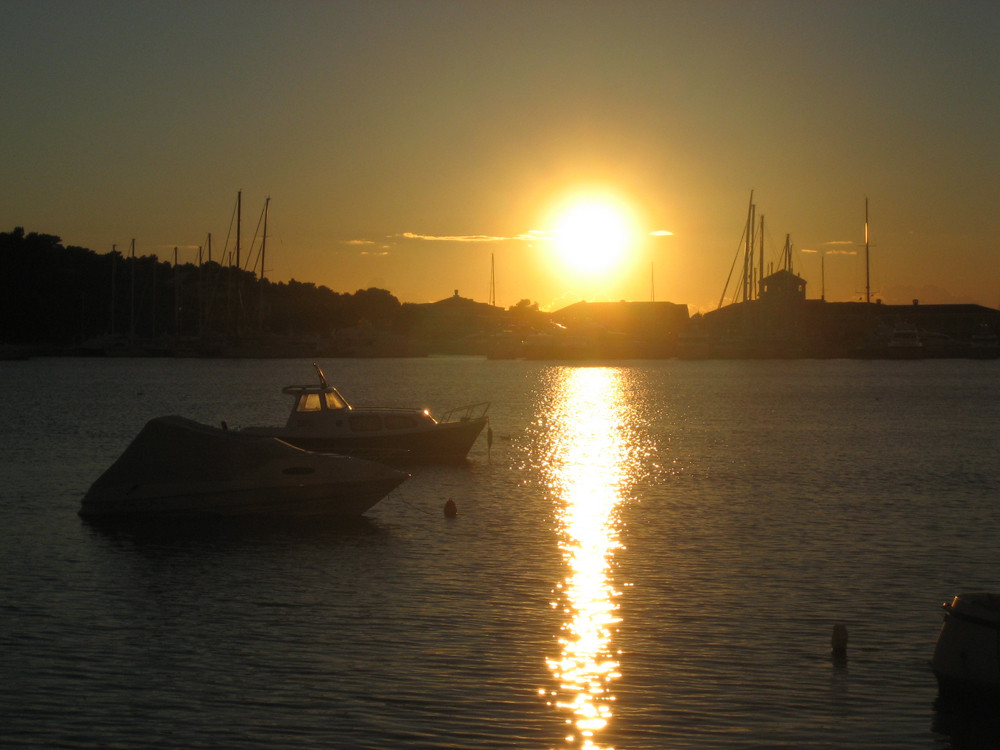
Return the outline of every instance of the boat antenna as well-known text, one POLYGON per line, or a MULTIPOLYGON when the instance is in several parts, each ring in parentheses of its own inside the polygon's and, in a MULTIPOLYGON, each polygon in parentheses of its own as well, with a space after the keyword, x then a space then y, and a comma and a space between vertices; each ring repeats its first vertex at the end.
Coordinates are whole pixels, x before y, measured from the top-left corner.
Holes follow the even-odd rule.
POLYGON ((324 390, 328 389, 328 385, 323 371, 315 361, 313 365, 317 372, 320 382, 321 386, 324 390))

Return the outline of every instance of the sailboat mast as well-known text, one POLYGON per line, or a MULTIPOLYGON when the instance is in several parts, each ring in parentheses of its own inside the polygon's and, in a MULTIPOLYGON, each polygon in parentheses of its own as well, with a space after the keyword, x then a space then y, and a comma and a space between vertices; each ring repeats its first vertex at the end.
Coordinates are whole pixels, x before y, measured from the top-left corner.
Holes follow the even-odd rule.
POLYGON ((865 252, 866 274, 866 303, 870 303, 870 271, 869 248, 869 213, 868 196, 865 199, 865 252))
POLYGON ((491 270, 490 279, 489 302, 490 306, 495 307, 496 305, 495 290, 495 256, 491 252, 491 270))
POLYGON ((270 196, 265 201, 263 221, 263 229, 261 245, 261 260, 258 309, 258 326, 259 330, 263 331, 264 308, 264 289, 265 259, 268 211, 270 196))
POLYGON ((758 285, 757 296, 758 300, 762 296, 763 280, 765 273, 764 242, 764 227, 765 223, 764 214, 762 214, 760 218, 760 240, 758 253, 759 253, 759 266, 758 285))
POLYGON ((111 258, 111 290, 110 313, 110 334, 113 338, 115 334, 115 307, 116 285, 116 245, 113 243, 111 258))
POLYGON ((748 296, 748 277, 750 272, 753 243, 754 223, 754 214, 753 191, 751 191, 751 195, 747 218, 743 269, 742 292, 742 300, 747 302, 748 296))
POLYGON ((180 300, 181 296, 179 270, 178 269, 178 247, 175 245, 173 257, 173 274, 174 296, 174 335, 179 337, 180 331, 180 300))
POLYGON ((260 280, 264 281, 265 265, 265 255, 267 231, 268 209, 270 198, 268 197, 265 202, 263 222, 263 233, 261 247, 261 259, 260 280))
POLYGON ((821 253, 821 300, 825 302, 825 253, 821 253))
POLYGON ((135 256, 135 241, 133 237, 130 246, 130 313, 129 318, 130 322, 129 337, 129 342, 130 346, 134 344, 135 332, 135 269, 136 265, 135 256))
POLYGON ((203 333, 204 311, 203 253, 203 246, 199 246, 198 251, 197 286, 197 335, 200 339, 203 333))
POLYGON ((236 265, 238 269, 241 268, 240 248, 241 238, 241 191, 238 191, 237 198, 237 209, 236 232, 236 265))

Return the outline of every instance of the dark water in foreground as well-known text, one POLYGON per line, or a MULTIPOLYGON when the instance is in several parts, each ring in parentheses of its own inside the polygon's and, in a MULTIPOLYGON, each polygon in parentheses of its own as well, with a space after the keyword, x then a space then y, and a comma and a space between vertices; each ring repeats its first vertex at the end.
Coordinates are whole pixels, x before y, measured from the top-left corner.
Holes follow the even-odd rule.
POLYGON ((659 362, 583 367, 461 358, 412 360, 325 362, 327 374, 357 404, 429 406, 436 412, 471 401, 492 400, 493 450, 481 437, 465 466, 422 469, 358 523, 262 524, 105 528, 84 523, 75 515, 82 495, 150 417, 170 413, 232 426, 282 422, 289 405, 279 387, 313 379, 309 361, 52 360, 0 363, 0 708, 0 747, 472 748, 924 748, 1000 746, 1000 728, 986 719, 961 720, 935 711, 936 686, 928 665, 941 620, 940 603, 960 591, 1000 588, 1000 362, 948 361, 659 362), (849 661, 836 665, 829 654, 831 628, 839 621, 850 629, 849 661), (440 510, 448 498, 458 503, 459 517, 446 520, 440 510))

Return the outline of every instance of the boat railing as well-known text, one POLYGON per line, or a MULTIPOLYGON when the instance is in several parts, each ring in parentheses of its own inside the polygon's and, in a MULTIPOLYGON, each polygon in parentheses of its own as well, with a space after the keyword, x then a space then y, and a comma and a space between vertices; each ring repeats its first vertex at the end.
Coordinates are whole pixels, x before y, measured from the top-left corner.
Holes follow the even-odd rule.
POLYGON ((438 420, 440 423, 451 422, 469 421, 485 417, 491 402, 480 402, 472 404, 456 407, 442 414, 438 420))

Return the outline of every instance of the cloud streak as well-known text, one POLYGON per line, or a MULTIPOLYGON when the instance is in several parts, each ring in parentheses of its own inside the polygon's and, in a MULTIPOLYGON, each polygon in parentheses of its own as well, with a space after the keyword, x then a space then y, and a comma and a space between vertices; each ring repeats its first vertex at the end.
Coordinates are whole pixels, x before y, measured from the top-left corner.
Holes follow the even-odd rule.
POLYGON ((509 241, 527 241, 540 238, 532 233, 524 234, 512 237, 488 235, 430 235, 411 232, 405 232, 393 236, 405 239, 427 241, 473 243, 487 243, 509 241))
MULTIPOLYGON (((389 240, 396 240, 426 242, 464 243, 473 243, 530 242, 554 240, 554 233, 550 230, 533 229, 521 234, 510 236, 505 236, 482 234, 456 235, 438 235, 407 231, 387 236, 389 240)), ((345 240, 343 244, 361 247, 378 245, 376 241, 364 239, 345 240)), ((666 230, 655 230, 647 234, 656 237, 667 237, 674 236, 673 232, 666 230)))
MULTIPOLYGON (((799 252, 812 254, 833 255, 857 255, 857 250, 835 249, 829 249, 821 250, 802 248, 799 252)), ((835 243, 823 243, 829 245, 834 244, 847 244, 845 243, 833 242, 835 243)))

